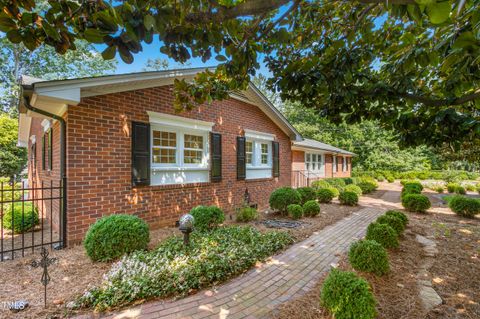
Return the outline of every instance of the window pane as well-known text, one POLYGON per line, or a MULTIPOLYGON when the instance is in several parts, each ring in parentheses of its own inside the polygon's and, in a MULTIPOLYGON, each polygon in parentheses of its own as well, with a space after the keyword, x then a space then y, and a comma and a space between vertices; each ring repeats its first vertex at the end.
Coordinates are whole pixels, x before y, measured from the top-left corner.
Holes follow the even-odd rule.
POLYGON ((184 150, 184 163, 187 164, 201 164, 202 160, 202 151, 188 150, 184 150))
POLYGON ((203 148, 203 136, 199 136, 186 134, 184 136, 184 147, 187 148, 199 149, 202 150, 203 148))
POLYGON ((173 164, 176 163, 176 150, 174 149, 169 149, 153 148, 152 158, 152 162, 155 163, 173 164))
POLYGON ((171 132, 153 131, 153 146, 174 147, 176 147, 176 133, 171 132))
POLYGON ((268 144, 262 143, 261 146, 261 164, 268 164, 268 144))
POLYGON ((306 161, 309 162, 311 161, 311 154, 306 154, 306 161))
POLYGON ((252 153, 246 153, 246 163, 248 164, 252 164, 252 153))
POLYGON ((253 154, 253 142, 251 141, 247 141, 245 142, 246 158, 246 164, 252 164, 253 154))

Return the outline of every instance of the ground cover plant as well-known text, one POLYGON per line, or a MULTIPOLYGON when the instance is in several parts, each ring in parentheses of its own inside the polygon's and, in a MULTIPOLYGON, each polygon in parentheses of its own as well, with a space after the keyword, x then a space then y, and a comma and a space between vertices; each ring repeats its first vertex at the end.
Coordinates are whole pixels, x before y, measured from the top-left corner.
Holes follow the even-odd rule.
POLYGON ((480 213, 480 199, 470 198, 464 196, 456 195, 451 198, 448 203, 449 208, 458 215, 463 217, 472 218, 476 215, 480 213))
POLYGON ((341 271, 333 268, 325 280, 321 289, 321 304, 337 319, 349 319, 353 318, 372 319, 376 317, 375 303, 376 303, 368 283, 365 279, 358 277, 355 273, 346 271, 341 271))
POLYGON ((139 250, 145 250, 150 240, 149 232, 149 228, 145 221, 134 215, 117 214, 104 217, 92 224, 85 235, 85 239, 83 244, 87 254, 92 261, 109 261, 120 257, 124 254, 139 250))
POLYGON ((350 263, 355 270, 375 273, 377 275, 383 275, 389 272, 389 266, 388 255, 384 247, 379 243, 373 240, 361 240, 352 244, 349 250, 348 257, 350 263))
POLYGON ((190 213, 194 218, 194 226, 196 230, 203 231, 211 229, 216 227, 225 221, 225 215, 223 211, 219 207, 215 206, 198 206, 191 209, 190 213))
POLYGON ((386 224, 376 223, 378 222, 372 222, 367 228, 367 233, 365 239, 369 240, 373 240, 379 243, 384 247, 388 249, 389 248, 397 248, 399 245, 398 236, 395 230, 390 226, 386 224))
POLYGON ((137 300, 176 295, 184 295, 194 290, 221 282, 250 268, 257 262, 290 245, 293 241, 292 237, 286 232, 274 231, 263 233, 250 226, 220 227, 208 232, 192 232, 189 249, 183 246, 183 238, 175 236, 170 237, 164 241, 153 251, 138 251, 124 257, 112 266, 111 270, 105 275, 103 284, 98 287, 91 289, 76 301, 77 307, 94 307, 97 311, 128 304, 137 300))
POLYGON ((300 193, 296 190, 290 187, 282 187, 277 189, 272 192, 269 199, 269 203, 271 208, 278 211, 282 214, 287 214, 287 207, 292 204, 301 204, 301 197, 300 193))

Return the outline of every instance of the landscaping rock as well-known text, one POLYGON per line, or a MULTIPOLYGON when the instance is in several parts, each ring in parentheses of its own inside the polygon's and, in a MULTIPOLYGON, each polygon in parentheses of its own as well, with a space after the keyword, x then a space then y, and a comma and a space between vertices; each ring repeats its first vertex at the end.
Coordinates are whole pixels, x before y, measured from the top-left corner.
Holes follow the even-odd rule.
POLYGON ((443 302, 441 298, 432 287, 425 286, 421 286, 420 289, 420 295, 424 307, 427 312, 431 310, 442 303, 443 302))

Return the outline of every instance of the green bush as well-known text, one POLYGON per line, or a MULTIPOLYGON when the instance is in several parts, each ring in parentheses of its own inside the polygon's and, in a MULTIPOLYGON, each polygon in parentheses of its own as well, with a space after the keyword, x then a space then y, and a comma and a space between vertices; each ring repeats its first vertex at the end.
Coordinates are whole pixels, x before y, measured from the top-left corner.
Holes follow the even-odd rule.
POLYGON ((347 177, 343 178, 343 179, 345 183, 345 185, 350 185, 354 183, 353 179, 350 177, 347 177))
POLYGON ((369 177, 358 177, 356 180, 356 185, 360 187, 362 191, 363 194, 367 194, 370 193, 378 188, 378 184, 373 178, 369 177))
POLYGON ((478 184, 477 185, 477 191, 480 195, 480 183, 478 184))
POLYGON ((313 217, 317 216, 320 212, 320 205, 314 200, 309 200, 311 201, 307 201, 303 206, 303 212, 305 216, 313 217))
POLYGON ((247 222, 251 221, 259 219, 258 218, 258 214, 257 209, 252 207, 245 206, 238 209, 236 215, 236 220, 239 222, 247 222))
POLYGON ((297 188, 297 190, 301 197, 301 203, 302 205, 308 201, 317 199, 316 198, 316 192, 314 188, 308 187, 300 187, 302 188, 297 188))
POLYGON ((399 211, 393 210, 389 210, 384 214, 388 216, 393 216, 399 218, 402 222, 404 226, 404 228, 406 227, 409 221, 407 216, 403 213, 399 211))
POLYGON ((318 190, 321 189, 328 188, 332 187, 331 186, 328 182, 323 179, 321 179, 319 180, 313 181, 311 184, 312 187, 318 190))
POLYGON ((335 196, 335 194, 332 188, 322 188, 317 191, 317 198, 320 203, 330 203, 335 196))
POLYGON ((464 188, 468 191, 475 191, 476 189, 475 185, 471 184, 465 184, 464 188))
POLYGON ((404 188, 416 189, 421 192, 422 191, 424 187, 423 186, 420 182, 416 181, 409 181, 404 184, 404 188))
POLYGON ((376 179, 378 180, 376 181, 383 182, 385 179, 386 178, 382 175, 377 175, 376 179))
POLYGON ((221 224, 225 221, 225 214, 221 209, 216 206, 197 206, 192 209, 189 213, 194 217, 194 222, 195 230, 201 231, 205 231, 210 230, 216 227, 221 224))
POLYGON ((466 192, 465 188, 459 185, 455 188, 454 192, 457 194, 465 195, 466 193, 466 192))
POLYGON ((444 187, 442 186, 436 186, 434 190, 438 193, 443 193, 444 191, 444 187))
POLYGON ((105 275, 101 286, 89 290, 75 302, 77 307, 91 307, 98 311, 102 311, 109 308, 127 305, 139 300, 180 296, 217 284, 243 273, 257 263, 290 245, 293 241, 292 237, 286 232, 274 231, 263 233, 250 226, 232 226, 228 227, 219 227, 207 233, 192 232, 189 248, 185 249, 182 237, 177 235, 168 238, 161 242, 154 251, 138 251, 123 257, 119 263, 115 263, 105 275))
POLYGON ((449 193, 454 193, 456 190, 460 185, 456 183, 448 183, 447 185, 447 189, 449 193))
POLYGON ((424 212, 431 207, 431 203, 427 196, 420 194, 406 194, 402 199, 402 203, 403 207, 409 211, 414 212, 424 212))
POLYGON ((480 200, 457 195, 450 199, 449 204, 449 208, 458 215, 463 217, 472 218, 476 215, 480 213, 480 200))
POLYGON ((37 208, 32 205, 32 202, 26 202, 22 203, 18 202, 13 204, 13 205, 9 203, 4 205, 3 216, 3 227, 6 229, 13 230, 14 233, 19 233, 26 232, 32 230, 35 226, 39 224, 39 217, 38 213, 37 208))
POLYGON ((326 178, 325 181, 335 188, 339 190, 340 192, 346 185, 346 184, 343 178, 326 178))
POLYGON ((321 289, 321 304, 333 315, 335 319, 351 319, 355 318, 368 319, 372 319, 376 317, 375 300, 368 283, 365 279, 358 277, 355 273, 346 271, 341 271, 333 268, 325 280, 321 289))
POLYGON ((301 205, 295 204, 291 204, 287 206, 288 215, 293 219, 298 219, 302 218, 303 214, 303 209, 301 205))
POLYGON ((365 239, 369 240, 373 240, 379 243, 386 248, 398 248, 399 244, 396 231, 392 227, 388 225, 374 222, 369 225, 367 229, 367 233, 365 239))
POLYGON ((386 215, 379 216, 376 221, 377 223, 386 224, 390 226, 396 231, 397 235, 399 235, 403 232, 405 228, 404 223, 401 219, 395 216, 384 214, 386 215))
POLYGON ((287 214, 287 207, 292 204, 301 204, 301 197, 298 191, 290 187, 282 187, 273 191, 270 196, 269 201, 270 206, 273 210, 277 210, 282 214, 287 214))
POLYGON ((113 260, 125 254, 133 252, 137 250, 146 250, 150 239, 149 232, 149 228, 145 221, 134 215, 117 214, 101 218, 89 227, 83 244, 87 254, 92 261, 108 261, 113 260))
POLYGON ((341 204, 350 206, 354 206, 358 204, 358 195, 354 192, 345 191, 341 192, 339 196, 339 200, 341 204))
POLYGON ((387 181, 390 183, 394 183, 395 182, 395 178, 393 176, 389 176, 388 178, 387 176, 387 181))
POLYGON ((362 194, 362 190, 359 186, 351 184, 346 186, 345 185, 344 191, 353 192, 357 194, 359 198, 362 194))
POLYGON ((349 261, 353 268, 356 270, 375 273, 377 275, 383 275, 389 272, 389 266, 388 255, 385 249, 382 245, 377 242, 373 240, 361 240, 352 244, 348 253, 349 261))

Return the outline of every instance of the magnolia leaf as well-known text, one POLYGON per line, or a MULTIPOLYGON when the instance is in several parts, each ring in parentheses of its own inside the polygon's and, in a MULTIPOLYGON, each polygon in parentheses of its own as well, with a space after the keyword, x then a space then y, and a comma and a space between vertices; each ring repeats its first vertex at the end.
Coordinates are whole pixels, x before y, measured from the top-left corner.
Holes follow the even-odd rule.
POLYGON ((104 38, 105 34, 98 30, 93 28, 88 28, 90 29, 85 30, 84 34, 84 38, 88 41, 92 43, 101 44, 99 43, 104 43, 104 38))
POLYGON ((110 60, 114 58, 116 54, 116 46, 109 46, 101 53, 103 58, 106 60, 110 60))
POLYGON ((7 32, 11 30, 12 29, 16 29, 16 23, 11 19, 7 17, 3 14, 1 14, 0 17, 0 31, 5 32, 7 32))
POLYGON ((226 61, 227 59, 225 56, 221 55, 217 55, 215 58, 217 61, 222 62, 226 61))
POLYGON ((146 30, 151 30, 155 28, 155 18, 151 15, 146 15, 144 18, 144 25, 146 30))
POLYGON ((133 56, 130 51, 126 50, 119 50, 120 56, 123 61, 128 64, 130 64, 132 63, 134 59, 133 56))
POLYGON ((432 24, 440 24, 448 20, 450 15, 451 10, 451 6, 448 0, 443 2, 432 4, 427 6, 426 10, 432 24))
POLYGON ((61 40, 61 36, 60 35, 55 28, 53 28, 50 24, 45 21, 42 24, 42 26, 47 36, 57 41, 59 41, 61 40))
POLYGON ((23 38, 19 31, 15 29, 13 30, 11 30, 6 33, 8 39, 13 43, 17 44, 21 42, 22 42, 23 38))
POLYGON ((463 49, 469 47, 473 47, 479 45, 479 41, 476 40, 472 32, 468 31, 460 34, 452 46, 452 48, 457 49, 463 49))

